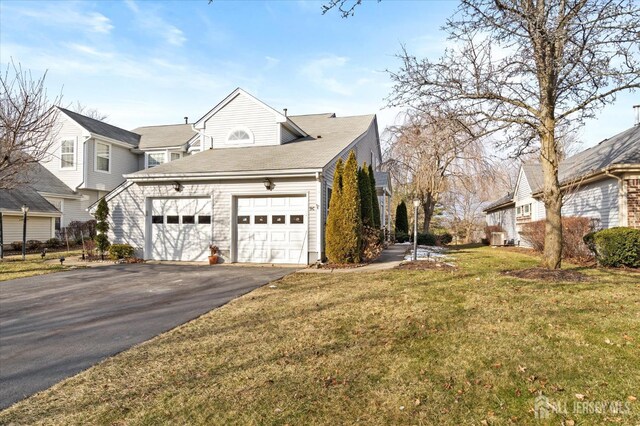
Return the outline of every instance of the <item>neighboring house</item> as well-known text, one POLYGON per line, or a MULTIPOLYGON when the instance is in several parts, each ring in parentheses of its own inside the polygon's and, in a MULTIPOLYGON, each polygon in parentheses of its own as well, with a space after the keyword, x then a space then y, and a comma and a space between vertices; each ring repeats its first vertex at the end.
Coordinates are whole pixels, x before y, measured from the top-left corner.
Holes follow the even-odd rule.
POLYGON ((64 188, 57 191, 38 191, 62 213, 57 228, 68 226, 71 221, 86 221, 93 218, 87 209, 102 197, 123 183, 124 175, 180 158, 201 149, 198 133, 194 131, 191 124, 141 127, 132 131, 123 129, 60 107, 57 124, 54 131, 55 137, 51 150, 41 164, 61 181, 64 188))
POLYGON ((389 172, 374 171, 374 176, 376 183, 377 194, 380 211, 381 219, 380 223, 383 228, 390 231, 392 230, 391 199, 392 193, 391 178, 389 172))
POLYGON ((60 220, 61 216, 60 205, 53 204, 49 199, 72 200, 79 200, 78 196, 53 174, 40 164, 34 163, 27 166, 27 170, 21 171, 24 175, 21 180, 29 180, 29 185, 22 184, 12 189, 0 189, 0 210, 2 222, 2 242, 5 247, 15 241, 23 241, 23 217, 22 206, 29 207, 26 239, 44 241, 54 237, 60 226, 60 220))
MULTIPOLYGON (((136 248, 137 255, 146 259, 171 260, 207 260, 210 244, 217 245, 226 262, 240 262, 308 264, 322 259, 324 251, 324 230, 336 161, 340 158, 346 159, 350 151, 355 151, 359 164, 372 164, 375 171, 381 162, 380 144, 375 115, 339 117, 332 113, 292 116, 277 111, 241 89, 237 89, 192 125, 198 134, 193 138, 186 127, 165 126, 175 134, 175 144, 161 141, 164 137, 153 136, 164 126, 139 128, 135 131, 143 136, 139 145, 147 151, 146 165, 152 160, 154 167, 125 175, 126 181, 106 196, 110 211, 111 227, 109 237, 113 243, 128 243, 136 248), (165 157, 180 148, 184 152, 202 150, 193 155, 166 163, 151 155, 164 151, 165 157)), ((382 223, 390 223, 388 198, 391 192, 388 176, 377 174, 382 223)))
MULTIPOLYGON (((635 126, 599 143, 599 144, 562 161, 559 168, 559 179, 563 193, 562 215, 586 217, 593 219, 594 225, 601 229, 622 226, 640 228, 640 124, 635 126)), ((487 224, 492 225, 500 224, 516 243, 527 246, 520 235, 524 223, 545 219, 546 214, 542 199, 543 179, 540 163, 528 163, 522 165, 514 191, 510 199, 504 198, 493 203, 485 209, 487 224)))

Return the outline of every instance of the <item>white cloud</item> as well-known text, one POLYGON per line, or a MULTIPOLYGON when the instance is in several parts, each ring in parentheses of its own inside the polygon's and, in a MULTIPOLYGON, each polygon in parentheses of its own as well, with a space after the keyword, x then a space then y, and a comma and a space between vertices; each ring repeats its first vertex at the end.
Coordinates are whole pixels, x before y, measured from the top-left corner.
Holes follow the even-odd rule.
POLYGON ((329 91, 339 94, 348 96, 352 94, 352 88, 332 76, 346 65, 350 58, 340 56, 330 55, 324 57, 312 60, 302 67, 301 73, 311 81, 329 91))
POLYGON ((265 69, 268 70, 269 70, 277 66, 280 62, 280 60, 276 58, 269 56, 265 56, 266 64, 265 69))
MULTIPOLYGON (((88 12, 84 10, 85 5, 73 2, 63 2, 53 4, 41 3, 38 8, 26 7, 8 7, 3 3, 3 13, 6 14, 10 13, 22 20, 33 21, 38 25, 52 27, 61 27, 65 29, 73 29, 79 31, 107 34, 113 30, 114 26, 108 17, 98 12, 88 12)), ((28 25, 34 25, 33 22, 28 25)))
POLYGON ((143 11, 138 4, 133 0, 127 0, 125 3, 129 9, 133 12, 136 20, 140 25, 143 28, 157 36, 162 38, 171 45, 181 47, 187 40, 187 39, 182 30, 167 22, 153 10, 146 6, 143 11))

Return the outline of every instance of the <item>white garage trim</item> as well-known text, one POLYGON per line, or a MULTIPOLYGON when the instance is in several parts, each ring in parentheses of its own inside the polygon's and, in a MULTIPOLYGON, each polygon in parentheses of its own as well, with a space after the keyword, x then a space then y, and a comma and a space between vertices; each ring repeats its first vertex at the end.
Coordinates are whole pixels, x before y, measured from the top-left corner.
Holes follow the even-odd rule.
POLYGON ((211 244, 213 232, 213 200, 211 195, 204 196, 158 197, 150 197, 146 198, 145 258, 156 260, 194 261, 206 261, 209 254, 209 244, 211 244))

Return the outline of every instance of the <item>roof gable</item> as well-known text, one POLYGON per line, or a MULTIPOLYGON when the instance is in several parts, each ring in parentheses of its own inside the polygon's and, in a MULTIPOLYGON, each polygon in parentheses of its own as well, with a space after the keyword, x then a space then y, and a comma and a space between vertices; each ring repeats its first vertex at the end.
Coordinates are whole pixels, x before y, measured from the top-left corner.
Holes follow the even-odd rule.
POLYGON ((247 92, 240 88, 237 88, 232 92, 202 117, 194 123, 194 128, 198 130, 204 129, 205 123, 208 120, 235 99, 239 96, 245 97, 274 116, 275 123, 281 123, 290 130, 302 137, 307 136, 304 130, 299 127, 286 116, 260 100, 256 98, 247 92))

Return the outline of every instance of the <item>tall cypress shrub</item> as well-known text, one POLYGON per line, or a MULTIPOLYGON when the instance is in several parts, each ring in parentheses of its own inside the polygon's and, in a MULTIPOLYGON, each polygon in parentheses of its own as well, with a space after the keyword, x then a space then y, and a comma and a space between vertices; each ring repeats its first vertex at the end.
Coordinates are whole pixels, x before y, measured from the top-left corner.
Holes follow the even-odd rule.
POLYGON ((368 169, 371 188, 372 210, 374 225, 377 228, 381 228, 380 208, 377 195, 376 183, 373 169, 371 164, 368 169))
POLYGON ((408 219, 407 208, 403 199, 396 208, 395 223, 396 232, 408 233, 409 228, 408 219))
POLYGON ((355 152, 352 150, 345 164, 342 180, 342 219, 344 227, 342 238, 342 242, 344 246, 345 260, 346 263, 358 263, 360 259, 361 229, 362 225, 361 216, 361 205, 360 194, 358 186, 358 167, 355 152))
POLYGON ((96 221, 96 229, 98 233, 95 238, 96 246, 101 255, 102 260, 104 260, 104 252, 110 247, 110 243, 106 234, 109 229, 109 225, 107 221, 109 214, 109 209, 105 198, 102 198, 99 202, 95 213, 96 221))
POLYGON ((342 251, 340 242, 341 228, 342 223, 341 219, 342 181, 342 177, 344 165, 342 159, 338 159, 334 173, 331 197, 329 203, 329 208, 325 230, 325 254, 329 261, 333 263, 343 263, 344 253, 342 251))
POLYGON ((374 226, 374 222, 371 191, 370 179, 367 164, 365 162, 362 168, 358 168, 358 185, 361 202, 361 217, 363 225, 370 226, 374 226))

